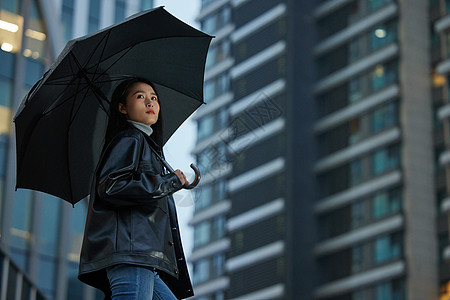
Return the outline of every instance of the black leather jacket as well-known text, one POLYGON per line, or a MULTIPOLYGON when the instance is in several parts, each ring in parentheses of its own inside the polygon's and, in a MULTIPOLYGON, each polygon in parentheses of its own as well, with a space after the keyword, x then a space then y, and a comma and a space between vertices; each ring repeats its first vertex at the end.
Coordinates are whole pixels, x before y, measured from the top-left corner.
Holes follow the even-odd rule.
MULTIPOLYGON (((104 152, 93 182, 79 266, 79 279, 83 282, 100 289, 108 296, 110 292, 109 283, 104 269, 109 266, 125 263, 156 268, 160 276, 178 299, 190 297, 193 293, 180 238, 175 205, 171 194, 182 188, 181 183, 175 173, 164 174, 162 165, 153 152, 141 131, 133 128, 122 131, 112 140, 104 152), (133 175, 133 170, 137 170, 138 175, 133 175)), ((153 148, 158 148, 154 143, 153 148)))

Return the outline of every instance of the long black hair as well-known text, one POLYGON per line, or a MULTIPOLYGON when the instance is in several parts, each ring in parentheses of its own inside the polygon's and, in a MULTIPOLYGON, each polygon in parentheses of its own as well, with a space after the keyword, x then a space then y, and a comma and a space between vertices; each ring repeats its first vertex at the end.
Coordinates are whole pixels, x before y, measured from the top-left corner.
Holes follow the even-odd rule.
MULTIPOLYGON (((105 138, 105 146, 108 145, 112 138, 119 132, 132 127, 132 126, 127 120, 126 116, 119 111, 119 102, 126 106, 126 100, 131 88, 133 84, 140 82, 150 85, 156 93, 159 105, 160 103, 160 99, 154 85, 148 80, 144 78, 134 77, 133 78, 127 79, 121 82, 115 89, 112 95, 109 111, 109 118, 105 138)), ((150 127, 154 130, 151 137, 161 148, 163 145, 163 121, 161 108, 161 104, 157 122, 150 127)))

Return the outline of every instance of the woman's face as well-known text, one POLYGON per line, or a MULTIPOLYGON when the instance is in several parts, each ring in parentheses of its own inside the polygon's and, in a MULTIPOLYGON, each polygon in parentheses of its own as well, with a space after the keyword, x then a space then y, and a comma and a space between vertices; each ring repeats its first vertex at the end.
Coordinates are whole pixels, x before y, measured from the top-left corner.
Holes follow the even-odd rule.
POLYGON ((143 123, 150 126, 156 123, 158 119, 160 108, 157 96, 153 88, 149 85, 145 83, 141 82, 135 82, 129 89, 128 94, 126 98, 126 104, 119 103, 119 112, 126 115, 127 119, 138 122, 143 123))

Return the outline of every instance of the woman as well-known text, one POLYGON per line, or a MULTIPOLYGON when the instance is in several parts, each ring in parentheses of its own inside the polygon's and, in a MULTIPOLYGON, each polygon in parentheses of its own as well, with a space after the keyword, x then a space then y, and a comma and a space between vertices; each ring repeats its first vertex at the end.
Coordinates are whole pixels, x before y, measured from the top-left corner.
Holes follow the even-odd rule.
POLYGON ((155 153, 162 155, 162 121, 159 98, 151 82, 141 78, 135 78, 121 82, 113 93, 110 109, 110 118, 108 124, 103 152, 93 182, 80 261, 79 274, 80 280, 103 291, 106 299, 182 299, 193 295, 192 288, 181 243, 174 201, 171 195, 188 183, 183 173, 179 170, 166 174, 155 153))

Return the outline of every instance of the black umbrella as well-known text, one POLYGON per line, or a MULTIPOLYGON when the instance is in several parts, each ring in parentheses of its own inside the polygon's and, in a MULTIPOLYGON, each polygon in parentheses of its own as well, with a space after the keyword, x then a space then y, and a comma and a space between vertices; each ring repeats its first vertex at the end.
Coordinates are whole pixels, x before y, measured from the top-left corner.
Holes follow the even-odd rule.
POLYGON ((14 119, 16 129, 17 163, 17 177, 16 188, 26 188, 40 191, 54 195, 74 204, 89 194, 90 182, 101 151, 107 122, 110 96, 118 83, 128 77, 143 77, 153 82, 162 102, 161 107, 164 114, 164 144, 174 132, 203 102, 203 81, 206 55, 212 37, 182 22, 160 7, 134 15, 120 23, 109 27, 94 34, 70 41, 50 68, 31 90, 22 102, 14 119))

